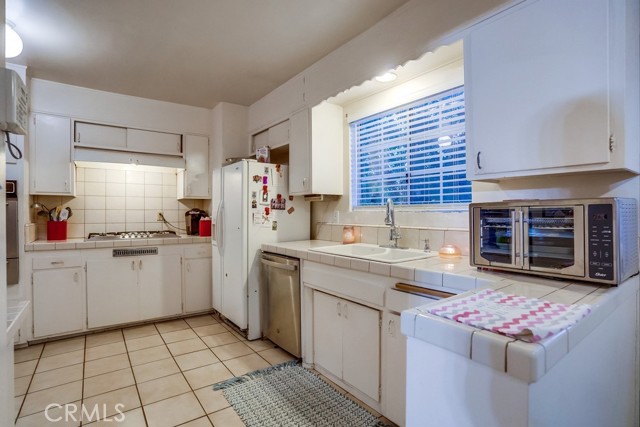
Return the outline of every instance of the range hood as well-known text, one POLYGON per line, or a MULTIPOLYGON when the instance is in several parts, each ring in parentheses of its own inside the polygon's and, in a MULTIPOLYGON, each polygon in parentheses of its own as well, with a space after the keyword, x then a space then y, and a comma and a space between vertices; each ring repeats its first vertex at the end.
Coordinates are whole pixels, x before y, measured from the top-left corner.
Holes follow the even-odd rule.
POLYGON ((74 149, 74 161, 80 161, 106 163, 114 163, 165 167, 178 168, 185 169, 185 160, 183 156, 155 154, 130 151, 111 150, 76 146, 74 149))

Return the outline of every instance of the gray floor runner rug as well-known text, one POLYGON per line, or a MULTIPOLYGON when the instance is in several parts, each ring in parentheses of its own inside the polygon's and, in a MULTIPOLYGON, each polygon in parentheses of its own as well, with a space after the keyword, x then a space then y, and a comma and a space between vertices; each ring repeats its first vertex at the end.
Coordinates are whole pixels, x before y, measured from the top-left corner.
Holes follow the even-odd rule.
POLYGON ((353 427, 379 427, 386 426, 372 414, 351 400, 345 397, 315 374, 293 361, 249 373, 214 385, 214 390, 223 390, 223 394, 239 415, 247 427, 295 426, 332 427, 336 426, 353 427))

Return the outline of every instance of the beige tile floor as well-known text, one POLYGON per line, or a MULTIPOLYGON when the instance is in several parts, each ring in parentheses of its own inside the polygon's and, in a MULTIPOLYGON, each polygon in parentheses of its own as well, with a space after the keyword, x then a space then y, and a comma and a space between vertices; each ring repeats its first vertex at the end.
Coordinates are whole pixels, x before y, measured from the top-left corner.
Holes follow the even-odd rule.
POLYGON ((210 314, 187 318, 116 330, 29 346, 15 351, 15 406, 18 413, 17 426, 81 426, 170 427, 174 426, 197 427, 225 426, 231 427, 244 425, 220 391, 212 391, 211 384, 294 358, 268 341, 248 341, 210 314), (45 410, 52 402, 59 405, 46 411, 51 421, 45 415, 45 410))
MULTIPOLYGON (((248 341, 211 314, 109 331, 34 345, 15 351, 15 407, 18 414, 17 427, 69 426, 114 427, 243 427, 243 423, 220 391, 212 391, 212 384, 259 369, 284 362, 295 358, 267 340, 248 341), (47 409, 52 402, 58 405, 47 409)), ((357 401, 354 397, 334 385, 338 391, 357 401)), ((392 425, 387 419, 380 417, 382 421, 392 425)))

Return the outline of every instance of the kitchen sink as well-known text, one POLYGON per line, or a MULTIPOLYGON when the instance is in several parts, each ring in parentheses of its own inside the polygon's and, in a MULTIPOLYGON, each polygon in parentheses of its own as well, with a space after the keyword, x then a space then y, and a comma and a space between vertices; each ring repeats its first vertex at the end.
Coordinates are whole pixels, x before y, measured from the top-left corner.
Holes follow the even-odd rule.
POLYGON ((427 258, 433 257, 439 254, 434 251, 430 251, 426 252, 421 250, 411 249, 389 248, 371 244, 355 243, 356 244, 339 245, 310 248, 309 251, 317 252, 340 256, 349 257, 387 263, 396 263, 427 258))

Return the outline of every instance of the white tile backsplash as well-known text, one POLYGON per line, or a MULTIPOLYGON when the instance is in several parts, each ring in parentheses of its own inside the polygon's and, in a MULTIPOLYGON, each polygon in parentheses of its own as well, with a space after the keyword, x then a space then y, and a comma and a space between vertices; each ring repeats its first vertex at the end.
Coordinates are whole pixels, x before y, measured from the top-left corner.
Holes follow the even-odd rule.
POLYGON ((144 181, 145 185, 162 185, 162 174, 158 172, 145 172, 144 181))
POLYGON ((146 211, 148 209, 158 211, 162 210, 162 198, 158 197, 145 197, 144 202, 144 207, 146 211))
POLYGON ((124 197, 106 197, 106 208, 108 209, 112 209, 125 210, 126 208, 126 201, 124 197))
MULTIPOLYGON (((106 196, 115 197, 122 197, 126 195, 126 193, 125 188, 126 188, 124 183, 106 183, 106 196)), ((121 171, 119 172, 123 172, 125 171, 121 171)))
POLYGON ((106 201, 104 196, 85 196, 85 209, 89 210, 90 209, 105 209, 106 207, 106 201))
POLYGON ((128 210, 137 209, 135 210, 144 209, 144 205, 145 201, 143 197, 131 197, 127 196, 125 199, 126 203, 126 209, 128 210))
MULTIPOLYGON (((156 220, 158 212, 163 212, 166 219, 179 229, 185 230, 185 212, 195 207, 200 208, 206 207, 201 200, 177 200, 176 174, 165 168, 157 172, 149 170, 125 170, 122 165, 105 165, 105 167, 76 167, 76 197, 42 196, 34 196, 34 202, 43 203, 50 208, 60 205, 72 208, 73 215, 68 224, 68 238, 86 238, 89 233, 167 229, 171 228, 156 220)), ((45 219, 41 217, 36 218, 34 213, 36 235, 38 240, 46 240, 46 228, 45 219)))
POLYGON ((128 170, 126 171, 126 175, 125 182, 128 184, 144 184, 145 173, 141 171, 137 171, 128 170))
POLYGON ((84 174, 84 182, 102 182, 102 183, 106 182, 106 169, 90 168, 86 168, 84 174))
POLYGON ((125 184, 126 174, 124 170, 114 170, 108 169, 106 172, 106 182, 109 183, 118 183, 125 184))
POLYGON ((145 184, 127 183, 126 186, 126 196, 129 197, 144 197, 145 193, 145 184))
POLYGON ((104 183, 92 182, 86 182, 85 185, 84 195, 89 196, 105 196, 106 194, 106 184, 104 183))
POLYGON ((145 184, 144 192, 144 196, 147 197, 154 197, 158 198, 162 197, 163 192, 163 188, 162 185, 151 185, 145 184))

